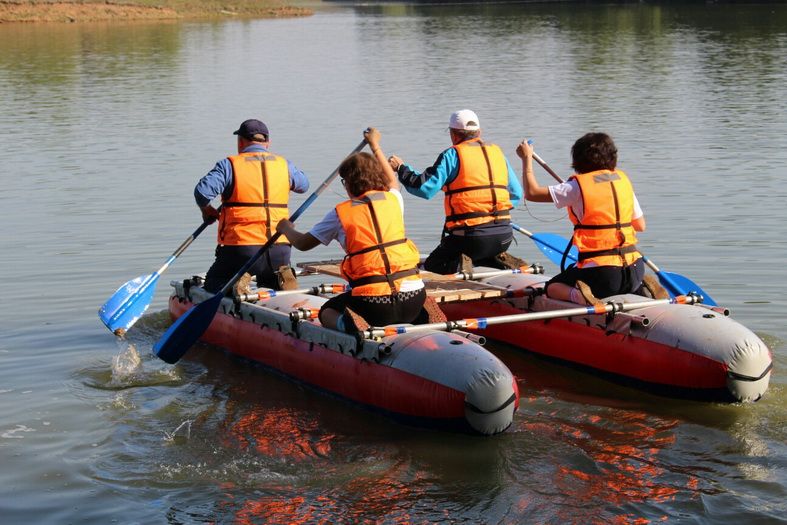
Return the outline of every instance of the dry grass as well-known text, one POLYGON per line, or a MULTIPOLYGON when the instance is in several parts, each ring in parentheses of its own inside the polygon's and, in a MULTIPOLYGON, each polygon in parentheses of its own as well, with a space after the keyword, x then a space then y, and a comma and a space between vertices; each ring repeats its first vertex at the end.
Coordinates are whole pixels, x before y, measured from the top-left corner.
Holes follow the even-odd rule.
POLYGON ((286 17, 307 16, 313 13, 310 9, 287 4, 279 0, 122 0, 80 1, 60 0, 56 1, 38 0, 0 0, 0 22, 73 22, 115 20, 137 20, 227 17, 286 17))

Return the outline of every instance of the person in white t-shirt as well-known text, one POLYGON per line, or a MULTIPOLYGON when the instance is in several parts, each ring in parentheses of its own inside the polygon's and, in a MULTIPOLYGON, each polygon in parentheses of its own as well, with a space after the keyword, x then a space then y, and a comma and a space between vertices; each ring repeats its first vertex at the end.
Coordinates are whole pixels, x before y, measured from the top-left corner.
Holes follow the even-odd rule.
POLYGON ((343 276, 350 282, 351 290, 332 298, 323 305, 318 316, 323 326, 349 332, 366 329, 365 322, 378 326, 401 323, 411 323, 421 314, 426 298, 426 290, 418 272, 419 252, 415 244, 405 236, 403 202, 396 177, 379 145, 380 132, 370 127, 364 135, 374 155, 359 153, 352 155, 343 161, 338 170, 349 199, 339 204, 308 232, 298 232, 290 220, 280 220, 276 230, 285 235, 296 249, 306 251, 336 239, 347 253, 341 267, 343 276))
MULTIPOLYGON (((575 227, 571 243, 577 247, 579 255, 577 263, 566 268, 545 285, 548 297, 584 304, 601 304, 597 298, 626 293, 641 293, 644 278, 649 290, 652 286, 660 288, 654 279, 645 278, 645 264, 636 246, 636 232, 644 232, 646 228, 645 218, 627 174, 617 168, 617 149, 611 137, 604 133, 588 133, 576 141, 572 148, 572 166, 575 172, 566 182, 546 187, 539 185, 534 176, 532 164, 533 150, 525 139, 519 144, 516 151, 523 163, 523 182, 526 200, 538 202, 553 202, 557 208, 567 208, 569 218, 575 227)), ((660 296, 663 289, 657 291, 660 296)))

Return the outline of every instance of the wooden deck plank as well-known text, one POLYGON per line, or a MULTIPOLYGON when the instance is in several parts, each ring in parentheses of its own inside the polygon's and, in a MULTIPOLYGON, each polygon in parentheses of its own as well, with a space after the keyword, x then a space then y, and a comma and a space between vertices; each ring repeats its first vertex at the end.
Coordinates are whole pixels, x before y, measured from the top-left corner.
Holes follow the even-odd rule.
MULTIPOLYGON (((432 297, 438 302, 452 302, 484 299, 505 296, 508 290, 502 288, 470 280, 457 280, 451 275, 444 275, 421 271, 420 276, 424 281, 428 295, 432 297)), ((311 272, 341 278, 340 264, 342 260, 329 260, 297 263, 298 267, 311 272)))

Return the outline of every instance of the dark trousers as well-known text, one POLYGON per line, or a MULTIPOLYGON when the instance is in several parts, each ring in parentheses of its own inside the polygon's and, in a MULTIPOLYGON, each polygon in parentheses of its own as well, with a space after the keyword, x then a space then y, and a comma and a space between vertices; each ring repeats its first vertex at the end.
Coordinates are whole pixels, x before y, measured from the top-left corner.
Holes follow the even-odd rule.
POLYGON ((578 279, 589 285, 595 297, 601 298, 619 294, 632 293, 638 293, 645 273, 645 265, 643 259, 638 259, 635 263, 626 267, 610 266, 601 266, 582 268, 571 266, 547 282, 546 287, 553 283, 562 283, 573 287, 578 279))
MULTIPOLYGON (((420 315, 427 296, 425 287, 415 291, 383 296, 353 296, 349 291, 333 297, 323 304, 321 311, 325 309, 331 309, 342 312, 348 307, 363 318, 370 324, 374 326, 382 326, 401 323, 413 323, 420 315)), ((349 331, 354 327, 345 326, 349 331)))
POLYGON ((443 237, 440 243, 430 254, 424 262, 424 269, 431 272, 442 274, 452 274, 461 270, 461 255, 465 254, 472 259, 474 266, 487 266, 504 270, 505 266, 495 259, 495 256, 507 250, 514 238, 510 226, 506 226, 501 233, 486 234, 482 232, 475 234, 471 231, 464 231, 465 235, 456 235, 450 234, 443 237))
MULTIPOLYGON (((206 276, 204 289, 212 293, 216 293, 258 252, 261 246, 253 245, 236 246, 218 245, 215 253, 216 257, 206 276)), ((291 245, 287 244, 273 244, 247 272, 257 277, 257 287, 278 289, 278 281, 274 272, 281 266, 290 264, 291 245)))

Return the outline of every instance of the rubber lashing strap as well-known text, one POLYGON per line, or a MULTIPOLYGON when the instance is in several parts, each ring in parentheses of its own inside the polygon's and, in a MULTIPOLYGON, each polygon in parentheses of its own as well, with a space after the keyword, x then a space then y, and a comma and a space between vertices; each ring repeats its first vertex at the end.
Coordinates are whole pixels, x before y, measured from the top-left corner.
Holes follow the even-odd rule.
POLYGON ((728 377, 738 380, 745 381, 752 381, 750 382, 758 381, 765 377, 773 368, 773 363, 770 363, 763 373, 758 377, 747 376, 742 374, 740 374, 730 371, 727 372, 728 377))
POLYGON ((488 411, 484 411, 475 406, 467 401, 464 402, 465 406, 475 413, 480 414, 492 414, 501 411, 516 400, 516 393, 513 393, 505 402, 498 407, 494 409, 488 411))

